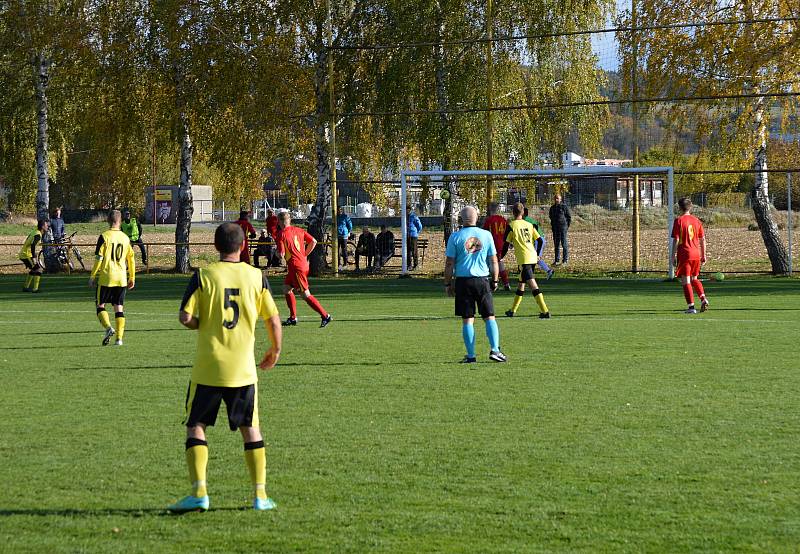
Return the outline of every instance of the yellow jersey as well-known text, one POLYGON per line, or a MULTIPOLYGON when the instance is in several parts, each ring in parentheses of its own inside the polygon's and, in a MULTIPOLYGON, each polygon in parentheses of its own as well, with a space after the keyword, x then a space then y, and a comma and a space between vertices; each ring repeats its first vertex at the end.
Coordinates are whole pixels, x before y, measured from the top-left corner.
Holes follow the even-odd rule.
POLYGON ((256 323, 259 318, 265 321, 279 312, 271 294, 268 282, 259 270, 243 262, 231 262, 219 261, 196 271, 186 289, 180 309, 196 317, 199 321, 196 355, 191 378, 193 383, 211 386, 239 387, 257 383, 257 377, 254 353, 256 323))
POLYGON ((19 259, 21 260, 34 258, 36 245, 42 241, 42 232, 38 228, 29 234, 19 252, 19 259))
POLYGON ((135 282, 135 261, 129 238, 120 229, 109 229, 100 235, 97 242, 95 253, 96 260, 92 269, 91 276, 93 280, 99 273, 98 285, 109 287, 127 286, 128 281, 135 282))
POLYGON ((524 220, 516 219, 509 222, 505 237, 505 241, 513 245, 516 259, 519 265, 535 264, 539 261, 536 251, 535 243, 541 237, 532 224, 524 220))

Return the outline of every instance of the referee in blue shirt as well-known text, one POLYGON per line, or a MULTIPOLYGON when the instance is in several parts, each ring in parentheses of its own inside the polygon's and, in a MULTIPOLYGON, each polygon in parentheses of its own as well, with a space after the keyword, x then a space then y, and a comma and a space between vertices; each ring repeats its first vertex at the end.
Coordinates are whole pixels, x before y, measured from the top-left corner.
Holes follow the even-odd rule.
POLYGON ((468 353, 461 363, 476 363, 474 322, 477 303, 477 309, 484 321, 490 346, 489 359, 496 362, 506 362, 508 358, 500 351, 499 330, 495 319, 492 292, 497 289, 499 268, 493 239, 489 231, 476 227, 478 213, 474 207, 468 206, 461 210, 460 215, 464 227, 450 236, 446 248, 446 260, 444 280, 448 296, 455 296, 455 314, 462 317, 462 336, 468 353), (489 277, 491 267, 491 282, 489 277))

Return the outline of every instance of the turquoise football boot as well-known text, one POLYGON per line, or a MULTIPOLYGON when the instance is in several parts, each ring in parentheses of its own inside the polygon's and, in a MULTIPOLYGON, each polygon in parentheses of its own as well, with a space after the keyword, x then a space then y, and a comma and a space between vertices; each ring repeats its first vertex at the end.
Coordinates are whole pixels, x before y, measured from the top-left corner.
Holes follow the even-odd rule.
POLYGON ((277 504, 270 498, 263 499, 255 498, 253 504, 253 509, 259 511, 264 511, 271 510, 277 508, 277 504))
POLYGON ((202 497, 197 497, 190 495, 183 498, 177 502, 167 507, 169 512, 176 514, 181 514, 189 512, 204 512, 208 510, 209 506, 209 498, 207 495, 202 497))

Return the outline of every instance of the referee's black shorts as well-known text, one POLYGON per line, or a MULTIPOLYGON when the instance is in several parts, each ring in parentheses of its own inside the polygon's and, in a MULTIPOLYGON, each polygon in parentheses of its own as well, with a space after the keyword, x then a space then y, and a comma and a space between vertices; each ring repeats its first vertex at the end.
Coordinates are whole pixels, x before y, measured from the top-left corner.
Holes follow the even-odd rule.
POLYGON ((109 303, 113 305, 123 305, 125 298, 127 288, 122 286, 97 286, 96 295, 96 304, 99 305, 109 303))
POLYGON ((457 277, 455 280, 455 315, 465 318, 474 318, 476 311, 476 303, 479 312, 482 318, 486 318, 494 315, 492 288, 488 277, 457 277))

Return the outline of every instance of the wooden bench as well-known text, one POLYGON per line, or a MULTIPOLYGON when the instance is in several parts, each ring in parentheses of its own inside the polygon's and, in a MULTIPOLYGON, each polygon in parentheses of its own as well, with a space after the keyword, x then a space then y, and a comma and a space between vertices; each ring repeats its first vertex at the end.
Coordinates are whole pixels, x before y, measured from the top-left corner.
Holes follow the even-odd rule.
MULTIPOLYGON (((417 238, 417 248, 420 253, 420 266, 424 265, 425 254, 429 244, 429 239, 425 238, 417 238)), ((398 258, 402 262, 402 239, 394 239, 394 254, 389 258, 398 258)), ((407 262, 410 268, 410 260, 407 260, 407 262)))

